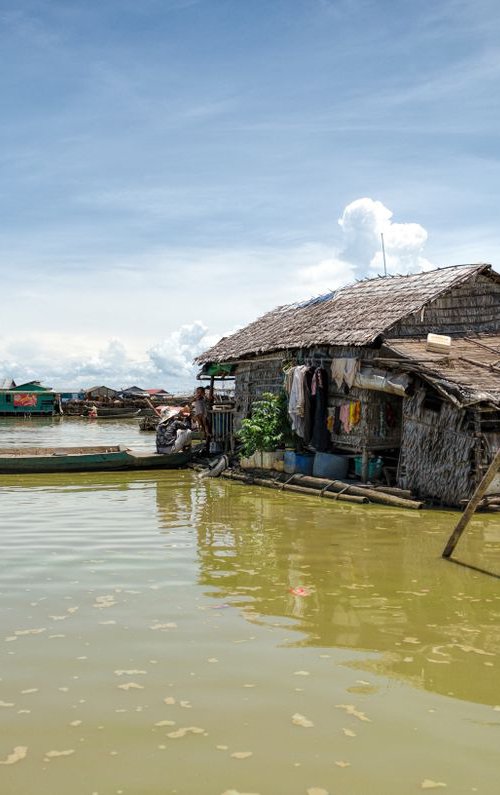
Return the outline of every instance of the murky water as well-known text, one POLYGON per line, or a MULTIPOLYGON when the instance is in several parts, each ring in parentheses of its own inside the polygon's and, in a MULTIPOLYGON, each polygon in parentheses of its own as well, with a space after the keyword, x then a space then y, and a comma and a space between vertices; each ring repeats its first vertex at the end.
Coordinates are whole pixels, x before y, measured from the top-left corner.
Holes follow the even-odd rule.
MULTIPOLYGON (((325 504, 316 499, 198 478, 189 471, 0 477, 1 594, 0 741, 0 792, 4 795, 137 795, 255 793, 262 795, 401 795, 442 788, 451 793, 497 793, 500 760, 500 580, 441 560, 439 555, 458 515, 450 512, 406 512, 389 508, 325 504)), ((44 444, 125 443, 152 447, 153 435, 140 435, 134 423, 87 425, 77 421, 25 423, 19 429, 6 420, 0 424, 0 444, 44 444)), ((461 559, 500 574, 500 516, 479 515, 457 550, 461 559)))

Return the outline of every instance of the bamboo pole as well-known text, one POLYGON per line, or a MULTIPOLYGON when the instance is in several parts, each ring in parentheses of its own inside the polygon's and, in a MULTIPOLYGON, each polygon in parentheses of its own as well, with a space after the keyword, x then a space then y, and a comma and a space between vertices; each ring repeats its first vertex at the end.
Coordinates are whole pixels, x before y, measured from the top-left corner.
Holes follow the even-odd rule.
POLYGON ((408 499, 376 490, 362 485, 359 486, 347 484, 345 482, 336 480, 330 481, 319 478, 312 478, 308 476, 297 475, 301 482, 312 484, 316 482, 319 487, 329 484, 329 488, 338 491, 344 490, 347 495, 367 496, 371 502, 398 507, 414 509, 418 509, 422 508, 423 502, 408 499))
POLYGON ((234 480, 250 485, 254 484, 277 490, 283 490, 315 496, 325 497, 339 501, 360 504, 366 504, 370 501, 367 496, 351 495, 342 493, 322 491, 315 488, 309 488, 281 481, 277 479, 268 479, 255 477, 226 471, 222 473, 222 477, 234 480))
POLYGON ((299 485, 286 483, 282 484, 278 482, 259 478, 253 478, 253 482, 258 485, 269 487, 280 490, 292 491, 298 493, 341 501, 360 504, 368 504, 369 500, 367 496, 358 496, 335 492, 321 491, 317 489, 304 487, 299 485))
MULTIPOLYGON (((307 489, 304 493, 319 494, 323 493, 323 496, 331 496, 341 501, 361 503, 367 501, 380 504, 396 507, 414 509, 422 509, 422 502, 404 498, 382 492, 363 486, 354 486, 338 480, 331 481, 326 479, 297 474, 287 478, 291 481, 295 481, 292 486, 303 488, 300 484, 304 484, 307 489), (359 499, 348 499, 354 497, 359 499)), ((222 476, 248 483, 252 482, 258 485, 287 489, 288 483, 280 478, 270 480, 236 473, 230 473, 226 471, 222 476)))
POLYGON ((449 558, 453 552, 461 536, 495 476, 500 468, 500 449, 499 449, 484 476, 475 491, 458 523, 452 533, 448 541, 442 554, 442 558, 449 558))

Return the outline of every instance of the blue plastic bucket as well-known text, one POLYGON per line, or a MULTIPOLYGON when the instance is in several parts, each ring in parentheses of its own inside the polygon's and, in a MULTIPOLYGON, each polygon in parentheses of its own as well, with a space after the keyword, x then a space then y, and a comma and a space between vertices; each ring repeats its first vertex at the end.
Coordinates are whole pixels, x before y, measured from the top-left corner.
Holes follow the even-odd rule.
POLYGON ((300 474, 311 475, 313 470, 314 457, 313 455, 296 453, 292 451, 285 451, 284 456, 284 472, 291 474, 295 473, 300 474))
POLYGON ((348 458, 345 456, 319 452, 314 456, 313 476, 320 478, 337 479, 342 479, 346 477, 348 469, 348 458))

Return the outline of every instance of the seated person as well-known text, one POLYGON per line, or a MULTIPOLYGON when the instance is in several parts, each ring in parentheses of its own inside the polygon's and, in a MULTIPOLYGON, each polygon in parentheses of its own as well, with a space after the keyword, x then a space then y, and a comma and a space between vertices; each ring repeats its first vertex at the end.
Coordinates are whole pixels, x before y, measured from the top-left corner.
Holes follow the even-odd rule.
POLYGON ((165 454, 169 454, 176 453, 184 449, 189 449, 191 444, 190 416, 181 412, 171 417, 160 420, 156 432, 156 449, 158 453, 165 454))

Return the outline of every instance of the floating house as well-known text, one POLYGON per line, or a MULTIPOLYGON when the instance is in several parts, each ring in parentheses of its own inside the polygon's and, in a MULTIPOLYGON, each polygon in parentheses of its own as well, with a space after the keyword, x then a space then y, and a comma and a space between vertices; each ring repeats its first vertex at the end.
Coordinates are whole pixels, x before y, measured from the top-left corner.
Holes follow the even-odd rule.
POLYGON ((457 506, 470 497, 500 445, 500 275, 483 263, 443 268, 423 273, 363 280, 313 300, 277 308, 217 344, 198 358, 204 373, 214 372, 214 366, 230 365, 235 377, 235 425, 250 413, 252 404, 263 393, 283 390, 285 371, 302 364, 328 373, 327 417, 328 451, 355 458, 362 481, 370 478, 373 457, 381 458, 386 479, 433 503, 457 506))
POLYGON ((121 390, 119 394, 121 398, 125 399, 148 398, 149 396, 148 391, 144 389, 140 388, 136 386, 132 386, 125 389, 121 390))
POLYGON ((172 397, 172 394, 165 390, 161 388, 149 388, 144 390, 148 395, 152 399, 158 401, 172 397))
POLYGON ((55 413, 58 408, 58 396, 54 391, 43 386, 37 381, 32 381, 16 386, 14 382, 9 379, 2 381, 2 387, 0 387, 0 416, 30 415, 35 416, 51 415, 55 413), (8 380, 11 386, 6 386, 8 380))
POLYGON ((113 389, 106 386, 96 386, 89 389, 85 390, 85 399, 90 400, 116 399, 119 395, 118 391, 113 389))

